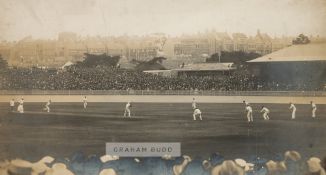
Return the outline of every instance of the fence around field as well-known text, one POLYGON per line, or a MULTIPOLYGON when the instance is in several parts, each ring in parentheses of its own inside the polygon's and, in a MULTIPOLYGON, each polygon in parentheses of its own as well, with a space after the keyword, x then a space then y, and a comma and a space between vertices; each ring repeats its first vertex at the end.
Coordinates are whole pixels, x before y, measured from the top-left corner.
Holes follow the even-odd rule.
POLYGON ((321 97, 326 96, 326 91, 205 91, 175 90, 120 90, 0 90, 0 95, 184 95, 207 96, 312 96, 321 97))

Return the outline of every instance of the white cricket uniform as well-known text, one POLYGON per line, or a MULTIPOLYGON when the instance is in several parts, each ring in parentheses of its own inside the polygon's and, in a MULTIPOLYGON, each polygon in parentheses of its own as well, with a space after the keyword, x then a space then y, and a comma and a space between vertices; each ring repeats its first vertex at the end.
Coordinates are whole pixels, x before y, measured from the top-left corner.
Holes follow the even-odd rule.
POLYGON ((50 102, 48 101, 45 106, 44 110, 47 110, 45 111, 50 112, 50 102))
POLYGON ((292 115, 291 119, 295 119, 296 115, 295 117, 296 109, 296 108, 294 104, 291 104, 289 108, 290 109, 292 109, 292 115))
POLYGON ((310 104, 312 105, 312 117, 315 118, 316 116, 316 112, 317 108, 315 103, 310 104))
POLYGON ((128 114, 128 117, 131 117, 131 111, 130 110, 131 104, 128 102, 125 107, 124 117, 126 117, 128 114))
POLYGON ((263 114, 264 121, 265 120, 269 120, 269 115, 268 115, 270 111, 269 110, 268 108, 264 107, 263 107, 261 111, 263 114))
POLYGON ((194 100, 192 103, 192 108, 195 109, 196 109, 196 102, 194 100))
POLYGON ((247 115, 248 122, 253 122, 253 114, 252 113, 253 111, 251 106, 248 106, 246 107, 247 115))
POLYGON ((87 97, 84 97, 83 100, 83 104, 85 110, 87 107, 87 97))
POLYGON ((19 104, 17 110, 19 113, 24 113, 24 107, 23 106, 24 100, 21 99, 19 102, 19 104))
POLYGON ((202 114, 200 110, 201 109, 196 108, 194 111, 193 115, 193 119, 196 120, 196 117, 198 114, 201 121, 202 119, 201 113, 202 114))

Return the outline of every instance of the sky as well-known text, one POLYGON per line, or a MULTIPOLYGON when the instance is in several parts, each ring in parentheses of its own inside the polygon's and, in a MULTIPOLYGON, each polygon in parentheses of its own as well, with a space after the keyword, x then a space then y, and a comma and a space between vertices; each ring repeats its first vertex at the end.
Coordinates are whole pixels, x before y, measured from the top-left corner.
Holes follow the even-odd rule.
POLYGON ((326 36, 326 0, 0 0, 0 40, 9 40, 7 41, 19 40, 27 36, 31 36, 34 38, 42 38, 55 39, 59 32, 74 32, 82 36, 94 35, 106 36, 110 35, 117 36, 126 34, 129 35, 143 35, 160 32, 173 36, 202 32, 214 29, 219 32, 227 32, 229 33, 240 32, 250 35, 256 34, 257 29, 272 36, 295 36, 301 33, 308 35, 315 35, 326 36))

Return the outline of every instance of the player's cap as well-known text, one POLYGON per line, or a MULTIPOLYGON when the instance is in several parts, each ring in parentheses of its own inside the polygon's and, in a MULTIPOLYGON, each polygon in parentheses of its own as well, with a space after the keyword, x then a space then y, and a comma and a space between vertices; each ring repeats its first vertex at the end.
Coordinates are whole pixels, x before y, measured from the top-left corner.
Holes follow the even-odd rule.
POLYGON ((245 160, 238 158, 239 159, 235 159, 235 163, 241 167, 245 167, 247 163, 245 160))
POLYGON ((212 169, 212 173, 211 173, 212 175, 229 174, 243 174, 243 169, 238 166, 234 161, 230 160, 225 160, 227 161, 224 161, 221 165, 217 166, 212 169))
POLYGON ((141 161, 137 158, 134 158, 134 161, 138 163, 141 161))
POLYGON ((52 169, 54 170, 58 170, 61 171, 68 168, 66 166, 64 163, 56 163, 52 165, 52 169))
POLYGON ((246 171, 250 170, 254 165, 255 164, 247 163, 245 160, 241 159, 235 159, 235 163, 246 171))
POLYGON ((181 157, 185 158, 183 159, 189 162, 190 162, 192 161, 191 157, 187 155, 184 155, 181 157))
POLYGON ((320 163, 321 161, 319 158, 315 157, 311 157, 307 162, 308 167, 309 171, 309 172, 314 173, 320 171, 321 169, 322 168, 320 163))
POLYGON ((299 153, 296 151, 286 151, 284 155, 285 159, 288 160, 297 161, 301 159, 301 157, 300 153, 299 153))
POLYGON ((168 154, 166 154, 162 156, 162 159, 167 160, 171 160, 172 158, 172 156, 168 154))
POLYGON ((211 164, 208 160, 204 160, 202 163, 202 167, 203 166, 205 170, 209 170, 211 168, 211 164))
POLYGON ((46 156, 42 158, 39 162, 48 163, 52 163, 54 160, 54 158, 50 156, 46 156))

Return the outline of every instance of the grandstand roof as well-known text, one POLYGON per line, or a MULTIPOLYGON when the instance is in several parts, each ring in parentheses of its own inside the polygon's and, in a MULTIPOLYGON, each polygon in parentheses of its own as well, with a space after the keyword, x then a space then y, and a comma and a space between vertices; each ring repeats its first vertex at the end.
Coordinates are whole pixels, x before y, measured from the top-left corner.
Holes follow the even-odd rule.
POLYGON ((270 54, 265 55, 256 59, 248 61, 249 62, 281 62, 302 61, 326 61, 326 43, 309 43, 311 44, 306 44, 294 45, 282 49, 277 51, 270 54))
POLYGON ((174 69, 172 70, 181 71, 225 71, 234 70, 235 68, 234 66, 233 68, 233 63, 197 63, 195 64, 190 64, 186 65, 182 68, 174 69))

